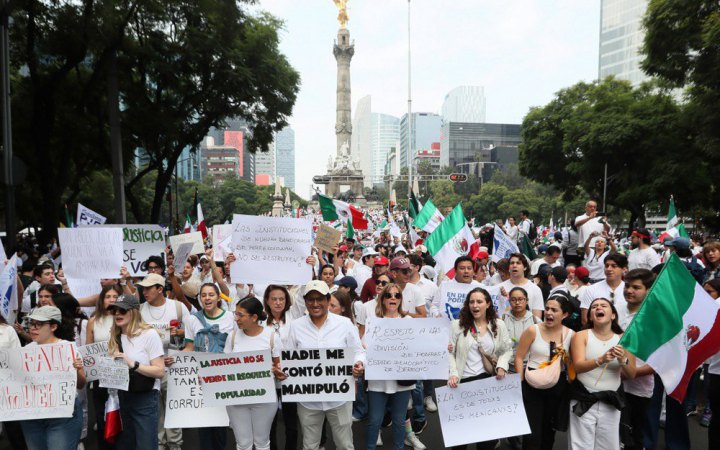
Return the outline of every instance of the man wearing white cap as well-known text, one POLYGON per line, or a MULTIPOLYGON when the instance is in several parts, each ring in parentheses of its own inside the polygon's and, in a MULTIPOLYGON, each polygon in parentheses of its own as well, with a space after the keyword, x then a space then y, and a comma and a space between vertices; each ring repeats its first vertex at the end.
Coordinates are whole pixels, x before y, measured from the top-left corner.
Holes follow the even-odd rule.
POLYGON ((353 276, 357 282, 358 287, 356 289, 357 296, 360 296, 362 288, 367 280, 372 277, 372 273, 376 256, 379 254, 369 246, 363 250, 361 261, 362 263, 356 263, 350 276, 353 276))
MULTIPOLYGON (((357 329, 349 318, 329 313, 328 309, 330 296, 328 284, 320 280, 314 280, 306 284, 304 298, 308 314, 291 322, 288 335, 287 349, 350 348, 355 352, 355 363, 353 367, 353 375, 357 377, 364 373, 365 352, 362 346, 357 329)), ((336 448, 340 450, 353 450, 352 419, 352 401, 344 402, 299 402, 298 407, 298 417, 302 428, 303 440, 303 449, 319 449, 322 429, 325 418, 329 422, 336 448)))

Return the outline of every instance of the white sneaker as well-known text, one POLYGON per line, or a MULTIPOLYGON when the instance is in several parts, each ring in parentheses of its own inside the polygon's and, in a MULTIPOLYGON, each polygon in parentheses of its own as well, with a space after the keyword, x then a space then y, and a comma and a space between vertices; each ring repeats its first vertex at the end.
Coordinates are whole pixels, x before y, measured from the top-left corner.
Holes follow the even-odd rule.
POLYGON ((405 445, 411 447, 415 450, 425 450, 426 446, 421 442, 414 432, 408 432, 410 433, 406 433, 405 441, 405 445))
POLYGON ((413 409, 413 405, 412 398, 409 398, 407 408, 408 411, 413 409))
POLYGON ((77 450, 85 450, 84 443, 80 442, 78 445, 77 450))
POLYGON ((432 397, 431 396, 427 396, 426 398, 425 396, 424 402, 425 410, 428 412, 437 412, 437 406, 432 397))
POLYGON ((379 432, 378 437, 376 443, 376 447, 382 447, 384 445, 382 439, 381 435, 379 432))

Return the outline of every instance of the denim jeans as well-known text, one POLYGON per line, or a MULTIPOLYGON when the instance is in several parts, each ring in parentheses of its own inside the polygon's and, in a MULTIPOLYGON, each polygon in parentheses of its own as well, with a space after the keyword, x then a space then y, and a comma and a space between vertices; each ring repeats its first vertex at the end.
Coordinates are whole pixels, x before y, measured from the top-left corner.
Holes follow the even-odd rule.
POLYGON ((368 391, 369 407, 369 421, 366 438, 366 450, 375 450, 377 438, 380 431, 381 423, 385 413, 386 407, 389 403, 392 422, 393 450, 403 450, 404 446, 405 430, 405 421, 407 410, 407 406, 410 396, 411 391, 407 390, 389 394, 382 392, 368 391))
POLYGON ((352 414, 354 418, 359 419, 365 419, 368 415, 368 403, 367 397, 368 395, 365 389, 365 381, 364 376, 361 376, 356 379, 356 397, 353 406, 352 414))
POLYGON ((22 421, 21 424, 28 450, 76 450, 79 443, 83 425, 83 414, 81 400, 76 397, 72 417, 64 418, 39 419, 22 421))
POLYGON ((417 422, 422 422, 426 421, 424 406, 423 381, 417 381, 415 387, 411 392, 413 403, 413 414, 412 421, 417 422))
POLYGON ((425 381, 421 381, 421 382, 423 386, 423 395, 425 398, 430 397, 434 397, 435 391, 434 385, 432 380, 423 380, 425 381))
POLYGON ((118 392, 123 430, 116 441, 116 449, 120 450, 129 449, 158 449, 158 431, 160 400, 160 393, 157 389, 143 393, 134 393, 122 391, 118 392))
MULTIPOLYGON (((685 408, 686 404, 681 404, 669 396, 665 396, 666 400, 665 448, 675 450, 690 450, 690 443, 688 421, 685 408)), ((650 405, 647 409, 647 418, 646 427, 644 435, 644 447, 650 450, 654 450, 658 445, 659 423, 662 406, 662 398, 665 394, 664 387, 661 378, 655 373, 654 378, 655 385, 652 399, 651 397, 650 405)), ((687 403, 687 397, 684 402, 687 403)))

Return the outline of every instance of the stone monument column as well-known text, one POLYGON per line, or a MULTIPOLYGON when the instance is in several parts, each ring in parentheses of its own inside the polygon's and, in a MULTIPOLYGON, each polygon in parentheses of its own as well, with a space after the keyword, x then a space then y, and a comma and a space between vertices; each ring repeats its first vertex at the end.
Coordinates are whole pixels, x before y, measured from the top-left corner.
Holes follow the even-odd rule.
POLYGON ((336 94, 337 98, 336 109, 336 154, 339 155, 341 147, 346 143, 349 147, 352 132, 351 101, 350 63, 354 53, 354 46, 350 41, 349 29, 343 27, 338 30, 337 39, 335 43, 333 52, 337 63, 337 81, 336 94))

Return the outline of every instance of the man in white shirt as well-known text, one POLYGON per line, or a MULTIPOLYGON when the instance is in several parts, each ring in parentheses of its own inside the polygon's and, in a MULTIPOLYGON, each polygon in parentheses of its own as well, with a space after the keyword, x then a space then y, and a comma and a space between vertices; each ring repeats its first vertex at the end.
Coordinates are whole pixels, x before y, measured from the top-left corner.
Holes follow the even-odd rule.
POLYGON ((469 291, 477 287, 483 287, 480 283, 474 280, 475 273, 472 259, 468 256, 462 256, 457 258, 454 264, 455 275, 453 280, 446 280, 441 283, 437 292, 432 302, 431 308, 433 313, 442 317, 446 317, 450 320, 456 319, 463 305, 466 296, 469 291))
MULTIPOLYGON (((353 375, 357 377, 364 373, 365 352, 361 343, 357 329, 350 320, 345 317, 329 313, 328 308, 330 295, 328 284, 314 279, 305 286, 304 300, 309 314, 291 321, 288 336, 288 342, 282 344, 290 349, 349 348, 355 352, 355 363, 353 367, 353 375)), ((302 429, 303 449, 319 449, 322 429, 325 418, 329 422, 336 448, 340 450, 354 450, 352 430, 352 402, 299 402, 298 407, 298 416, 302 429)))
POLYGON ((402 310, 412 317, 423 318, 427 316, 426 302, 421 290, 416 285, 409 282, 412 271, 410 261, 405 257, 397 257, 392 260, 390 265, 389 272, 393 282, 399 286, 402 291, 402 310))
POLYGON ((644 269, 651 270, 657 265, 661 263, 660 258, 656 251, 651 246, 652 238, 649 231, 646 229, 641 228, 632 232, 631 237, 631 243, 632 249, 628 256, 628 270, 639 269, 644 269))
POLYGON ((360 296, 363 287, 366 281, 372 277, 373 269, 375 261, 375 257, 379 254, 370 247, 363 249, 362 258, 362 263, 356 263, 351 274, 356 280, 358 286, 356 290, 357 295, 360 296))
POLYGON ((559 261, 558 261, 561 255, 561 248, 555 245, 550 245, 546 251, 545 255, 541 258, 534 261, 531 266, 530 274, 533 276, 537 275, 540 266, 544 264, 548 264, 552 268, 557 267, 561 265, 559 261))
POLYGON ((584 244, 587 239, 593 231, 597 231, 600 235, 603 231, 610 232, 610 227, 605 218, 597 215, 597 202, 590 200, 585 204, 585 214, 576 217, 574 223, 578 231, 578 243, 584 244))
MULTIPOLYGON (((532 226, 532 222, 529 218, 529 211, 525 210, 522 210, 520 215, 521 219, 520 223, 518 226, 518 231, 523 234, 527 236, 529 235, 531 226, 532 226)), ((518 234, 518 240, 520 237, 518 234)))
POLYGON ((581 314, 583 327, 587 322, 587 317, 588 309, 593 300, 600 298, 604 298, 613 302, 617 310, 625 305, 623 276, 627 270, 627 257, 619 253, 611 253, 605 258, 604 267, 604 272, 606 279, 591 285, 587 286, 580 299, 581 314))
POLYGON ((437 285, 424 277, 420 276, 419 272, 423 266, 423 260, 421 256, 416 254, 412 254, 407 257, 410 263, 411 273, 409 279, 409 283, 418 287, 421 291, 425 302, 427 317, 439 317, 440 315, 438 310, 433 311, 433 301, 438 291, 437 285))

